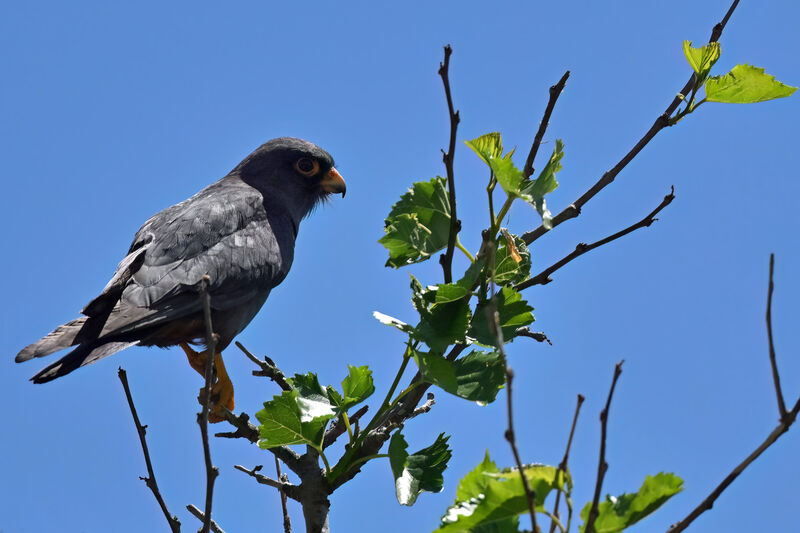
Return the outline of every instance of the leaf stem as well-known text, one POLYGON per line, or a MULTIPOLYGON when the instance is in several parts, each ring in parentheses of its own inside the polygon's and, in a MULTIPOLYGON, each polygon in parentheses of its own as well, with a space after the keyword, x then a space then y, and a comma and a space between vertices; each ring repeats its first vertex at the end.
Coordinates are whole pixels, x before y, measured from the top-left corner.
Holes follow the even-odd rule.
POLYGON ((464 253, 466 257, 470 260, 470 262, 474 263, 475 259, 473 255, 466 249, 460 241, 460 240, 458 236, 456 236, 455 246, 462 252, 464 253))
POLYGON ((342 416, 342 418, 348 433, 350 443, 354 442, 353 441, 353 433, 351 427, 350 421, 347 413, 343 411, 342 416))
POLYGON ((350 466, 352 467, 364 463, 368 462, 370 460, 378 458, 388 458, 390 454, 374 454, 376 455, 371 455, 360 458, 352 463, 350 466))

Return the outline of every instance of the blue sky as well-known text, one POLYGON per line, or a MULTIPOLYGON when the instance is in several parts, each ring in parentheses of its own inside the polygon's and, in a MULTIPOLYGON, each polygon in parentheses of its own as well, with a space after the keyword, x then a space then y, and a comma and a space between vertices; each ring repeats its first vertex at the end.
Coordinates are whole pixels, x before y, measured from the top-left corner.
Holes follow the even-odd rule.
MULTIPOLYGON (((287 373, 317 371, 323 383, 339 383, 349 364, 370 364, 379 390, 386 391, 402 356, 402 336, 372 319, 373 310, 412 320, 407 273, 382 267, 387 255, 377 241, 390 206, 411 183, 444 173, 439 150, 446 145, 449 125, 437 67, 444 43, 452 43, 452 93, 462 116, 459 141, 493 130, 526 153, 546 102, 547 90, 567 68, 573 72, 550 123, 543 154, 561 137, 566 145, 560 188, 548 200, 554 212, 571 203, 631 147, 684 84, 690 72, 681 52, 682 39, 704 42, 729 3, 714 0, 676 8, 666 2, 507 2, 305 3, 5 2, 0 9, 0 173, 3 177, 2 339, 6 354, 0 368, 5 424, 0 436, 0 530, 7 532, 164 531, 163 516, 139 477, 146 471, 116 370, 126 367, 165 499, 190 531, 198 524, 183 508, 203 501, 204 470, 195 413, 200 382, 180 351, 134 348, 43 387, 26 381, 42 364, 14 365, 16 351, 74 316, 104 286, 143 220, 228 173, 251 150, 272 137, 291 135, 312 140, 331 152, 348 184, 348 196, 317 211, 301 227, 293 270, 239 339, 253 352, 272 356, 287 373)), ((572 452, 576 506, 592 498, 602 409, 615 361, 627 359, 611 412, 606 493, 635 491, 646 475, 668 470, 685 478, 685 490, 633 531, 661 531, 687 513, 774 428, 777 418, 763 321, 769 252, 777 254, 774 326, 787 403, 800 392, 795 301, 800 294, 797 199, 800 195, 796 136, 800 97, 749 106, 708 104, 674 128, 667 129, 575 219, 538 241, 532 252, 536 272, 571 251, 577 242, 597 240, 645 216, 674 184, 677 197, 654 226, 593 252, 558 272, 551 284, 525 291, 553 347, 518 341, 508 348, 516 379, 517 432, 523 460, 556 464, 561 458, 577 392, 587 396, 572 452)), ((422 495, 413 509, 396 504, 389 465, 377 460, 331 497, 333 531, 431 531, 455 493, 456 482, 489 450, 501 465, 513 462, 503 436, 504 402, 480 408, 439 391, 434 410, 405 429, 411 449, 423 448, 445 431, 454 450, 443 493, 422 495)), ((746 472, 695 525, 701 531, 789 530, 796 524, 797 430, 792 430, 746 472)), ((800 64, 796 36, 800 5, 783 0, 768 3, 742 2, 723 36, 719 74, 744 61, 762 67, 785 83, 800 85, 800 64)), ((213 460, 219 467, 214 516, 227 531, 280 531, 279 498, 231 466, 272 465, 272 456, 243 441, 213 441, 213 460)), ((465 246, 476 250, 485 216, 485 168, 459 142, 456 175, 465 246)), ((237 409, 253 413, 277 391, 273 385, 250 376, 250 363, 233 349, 225 356, 237 390, 237 409)), ((538 225, 536 213, 522 205, 513 208, 507 226, 519 234, 538 225)), ((425 283, 441 282, 441 269, 434 262, 408 269, 425 283)))

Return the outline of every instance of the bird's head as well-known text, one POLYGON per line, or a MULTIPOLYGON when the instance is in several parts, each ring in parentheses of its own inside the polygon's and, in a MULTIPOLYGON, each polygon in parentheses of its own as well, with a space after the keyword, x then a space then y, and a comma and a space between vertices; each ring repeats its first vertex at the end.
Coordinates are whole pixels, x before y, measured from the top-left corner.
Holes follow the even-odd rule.
POLYGON ((298 138, 280 137, 269 141, 261 146, 244 159, 231 173, 238 174, 243 181, 256 188, 264 195, 265 202, 276 201, 288 208, 297 222, 311 212, 317 204, 325 200, 332 194, 341 193, 344 198, 346 190, 345 181, 335 168, 333 158, 325 150, 310 142, 298 138))

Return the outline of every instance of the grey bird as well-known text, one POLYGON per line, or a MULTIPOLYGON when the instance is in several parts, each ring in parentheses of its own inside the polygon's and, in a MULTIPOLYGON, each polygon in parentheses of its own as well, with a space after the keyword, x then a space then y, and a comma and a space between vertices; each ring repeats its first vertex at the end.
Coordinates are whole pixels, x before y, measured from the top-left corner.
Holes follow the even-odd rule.
POLYGON ((192 367, 203 375, 207 352, 195 352, 188 344, 205 344, 205 326, 199 292, 201 280, 208 275, 213 328, 219 336, 214 362, 217 380, 212 389, 216 402, 208 420, 222 421, 221 406, 233 410, 233 389, 220 354, 257 314, 273 288, 282 282, 292 265, 295 241, 301 220, 332 193, 346 194, 346 186, 330 155, 315 144, 296 138, 282 137, 265 143, 249 155, 227 175, 190 198, 154 214, 137 232, 127 254, 102 292, 84 307, 81 317, 64 324, 18 353, 15 360, 21 362, 40 357, 74 346, 73 350, 32 377, 33 383, 45 383, 134 345, 166 347, 180 345, 186 353, 192 367))

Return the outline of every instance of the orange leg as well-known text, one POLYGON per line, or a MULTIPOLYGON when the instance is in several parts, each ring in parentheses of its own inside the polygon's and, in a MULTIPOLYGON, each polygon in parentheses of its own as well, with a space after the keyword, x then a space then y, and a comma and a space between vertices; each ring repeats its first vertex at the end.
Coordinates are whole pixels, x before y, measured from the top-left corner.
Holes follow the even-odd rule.
MULTIPOLYGON (((217 380, 212 386, 212 397, 213 405, 209 414, 209 422, 213 423, 217 423, 225 420, 222 407, 224 407, 231 411, 234 409, 234 388, 226 369, 220 351, 216 351, 214 358, 214 364, 217 380)), ((205 368, 207 357, 207 351, 197 352, 185 343, 179 344, 186 354, 189 361, 190 366, 203 376, 205 375, 205 368)))

